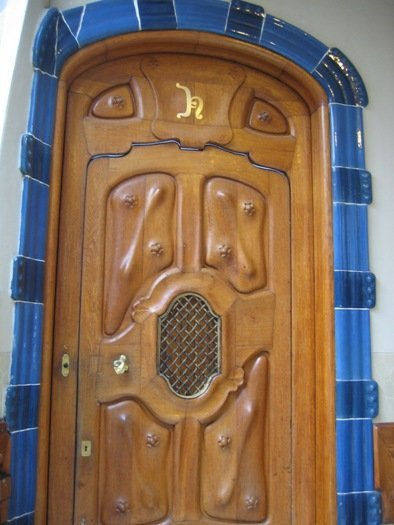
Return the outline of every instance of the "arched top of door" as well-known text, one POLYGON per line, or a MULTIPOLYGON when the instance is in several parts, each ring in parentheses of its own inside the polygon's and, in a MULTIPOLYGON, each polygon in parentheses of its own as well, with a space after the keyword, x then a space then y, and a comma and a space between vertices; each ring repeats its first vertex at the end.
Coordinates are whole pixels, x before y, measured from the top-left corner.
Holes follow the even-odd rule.
POLYGON ((48 10, 37 33, 33 51, 33 64, 36 68, 29 128, 30 133, 47 144, 52 145, 56 97, 58 80, 67 84, 85 69, 106 61, 130 55, 151 52, 181 52, 228 58, 263 71, 289 85, 304 98, 312 112, 325 101, 353 106, 365 106, 368 102, 366 89, 356 69, 343 53, 335 48, 330 48, 298 28, 266 13, 263 8, 241 0, 162 0, 158 2, 113 0, 96 2, 61 12, 54 7, 48 10), (42 107, 44 103, 46 119, 42 118, 42 107))

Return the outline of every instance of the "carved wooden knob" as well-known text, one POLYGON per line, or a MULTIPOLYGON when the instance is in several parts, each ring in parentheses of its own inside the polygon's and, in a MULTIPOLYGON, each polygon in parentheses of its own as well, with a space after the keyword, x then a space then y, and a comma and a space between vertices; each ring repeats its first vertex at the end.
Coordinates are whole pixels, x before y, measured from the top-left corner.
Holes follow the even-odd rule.
POLYGON ((254 205, 253 202, 249 201, 245 201, 243 204, 243 208, 244 212, 248 215, 252 215, 254 214, 256 210, 254 205))
POLYGON ((245 505, 248 510, 252 510, 256 509, 258 504, 259 500, 257 497, 251 496, 249 496, 245 498, 245 505))
POLYGON ((117 513, 121 513, 123 514, 129 511, 129 505, 127 501, 119 499, 116 503, 115 509, 117 513))
POLYGON ((264 111, 258 115, 258 118, 260 121, 267 122, 267 123, 271 121, 271 116, 268 112, 264 111))
POLYGON ((115 95, 116 96, 112 96, 109 100, 110 105, 113 107, 119 108, 120 109, 124 107, 125 103, 124 97, 115 95))
POLYGON ((231 438, 228 436, 220 435, 222 436, 219 436, 217 441, 219 446, 222 448, 225 448, 229 446, 231 442, 231 438))
POLYGON ((135 195, 131 195, 127 194, 124 198, 123 201, 125 205, 131 207, 135 207, 138 201, 137 197, 135 195))
POLYGON ((146 445, 150 448, 157 447, 159 444, 159 438, 156 434, 148 433, 146 437, 146 445))
POLYGON ((229 256, 231 253, 231 247, 228 246, 224 244, 218 246, 218 249, 220 256, 224 258, 229 256))
POLYGON ((157 242, 154 242, 150 244, 150 250, 151 254, 156 256, 160 256, 163 254, 164 250, 161 244, 157 242))

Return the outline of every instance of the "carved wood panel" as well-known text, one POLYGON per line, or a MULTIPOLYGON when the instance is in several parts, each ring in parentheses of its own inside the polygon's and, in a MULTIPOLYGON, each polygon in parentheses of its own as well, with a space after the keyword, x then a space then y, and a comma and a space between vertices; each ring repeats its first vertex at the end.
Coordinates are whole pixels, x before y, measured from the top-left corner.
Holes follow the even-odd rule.
POLYGON ((78 459, 77 512, 91 516, 98 512, 102 523, 177 523, 195 521, 202 523, 237 523, 262 522, 270 515, 281 519, 288 514, 291 505, 279 506, 278 499, 289 499, 290 436, 279 437, 281 426, 274 416, 280 405, 283 419, 290 424, 290 372, 288 271, 289 207, 287 180, 283 175, 254 167, 246 157, 235 157, 215 147, 196 152, 183 151, 175 144, 134 147, 126 157, 97 159, 89 165, 87 184, 81 330, 81 363, 80 432, 91 435, 99 463, 78 459), (99 495, 99 510, 90 502, 90 493, 99 495), (231 248, 223 257, 222 245, 231 248), (127 365, 121 372, 114 369, 127 365))
POLYGON ((132 400, 128 400, 101 406, 100 477, 102 481, 100 496, 100 522, 106 525, 116 523, 127 524, 148 523, 164 519, 169 513, 171 498, 171 476, 173 445, 171 430, 158 422, 138 403, 132 400))
POLYGON ((265 445, 265 409, 267 400, 268 358, 265 354, 256 357, 245 365, 245 387, 232 398, 226 411, 214 422, 207 426, 204 430, 201 473, 202 485, 202 503, 204 510, 210 517, 233 522, 261 522, 266 518, 268 503, 264 464, 266 460, 265 445))
POLYGON ((288 89, 283 94, 283 84, 274 78, 230 61, 204 57, 178 54, 175 61, 173 55, 158 53, 139 57, 130 57, 99 66, 81 76, 73 85, 76 92, 84 92, 89 85, 89 95, 95 98, 84 119, 84 126, 88 148, 90 154, 128 152, 132 142, 145 142, 163 139, 178 139, 183 145, 201 148, 209 142, 221 144, 238 151, 247 151, 256 162, 264 164, 266 159, 270 159, 269 165, 287 171, 292 163, 295 146, 294 127, 290 117, 295 111, 303 115, 309 114, 296 93, 288 89))
POLYGON ((106 234, 106 270, 104 315, 105 319, 105 332, 110 335, 119 328, 127 307, 142 283, 173 263, 174 241, 173 221, 175 196, 175 182, 171 176, 163 174, 151 174, 139 176, 124 182, 112 190, 108 196, 106 234))
POLYGON ((264 233, 265 205, 263 196, 256 190, 242 183, 217 177, 208 181, 205 188, 205 221, 204 228, 206 255, 206 263, 217 270, 227 278, 237 291, 245 293, 264 288, 266 281, 266 271, 264 233))

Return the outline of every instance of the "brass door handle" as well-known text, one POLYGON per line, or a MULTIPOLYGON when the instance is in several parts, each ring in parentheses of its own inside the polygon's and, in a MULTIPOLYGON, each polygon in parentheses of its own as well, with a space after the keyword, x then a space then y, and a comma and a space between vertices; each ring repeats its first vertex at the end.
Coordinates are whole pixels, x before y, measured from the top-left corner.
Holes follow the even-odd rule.
POLYGON ((129 367, 127 363, 127 357, 123 354, 113 361, 113 366, 115 373, 119 375, 123 374, 128 371, 129 367))

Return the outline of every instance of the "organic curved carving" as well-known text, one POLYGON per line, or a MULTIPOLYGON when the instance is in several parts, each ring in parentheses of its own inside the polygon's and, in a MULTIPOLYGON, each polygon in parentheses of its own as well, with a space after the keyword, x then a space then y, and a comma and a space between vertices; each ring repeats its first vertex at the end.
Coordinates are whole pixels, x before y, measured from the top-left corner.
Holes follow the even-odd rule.
POLYGON ((223 178, 215 177, 208 181, 205 188, 205 202, 204 231, 206 247, 206 264, 216 269, 240 292, 245 293, 250 292, 263 288, 266 284, 266 262, 264 231, 265 227, 265 199, 258 191, 243 183, 223 178))
POLYGON ((213 423, 206 427, 204 434, 202 458, 202 501, 205 512, 211 517, 232 522, 243 521, 262 522, 267 516, 267 491, 264 471, 265 455, 265 413, 268 379, 268 357, 263 353, 245 364, 245 387, 240 390, 221 416, 213 423), (225 436, 233 432, 237 437, 229 448, 225 436), (217 454, 217 443, 225 448, 225 453, 217 454))
POLYGON ((173 233, 172 235, 175 197, 175 182, 171 176, 164 174, 150 174, 133 177, 115 187, 109 194, 107 205, 105 258, 105 284, 104 329, 106 334, 113 335, 119 327, 127 309, 138 289, 145 280, 171 265, 173 258, 173 233))
POLYGON ((133 400, 127 400, 102 406, 101 411, 101 427, 100 470, 105 473, 101 487, 100 502, 100 523, 109 524, 118 523, 122 518, 118 515, 126 514, 132 517, 133 523, 148 523, 165 518, 169 511, 169 489, 171 481, 172 448, 171 429, 166 427, 145 410, 143 405, 133 400), (146 442, 149 436, 152 449, 147 449, 146 442), (158 438, 160 434, 160 446, 158 446, 158 438), (114 451, 114 442, 118 445, 114 451), (149 485, 145 482, 149 478, 149 485))

